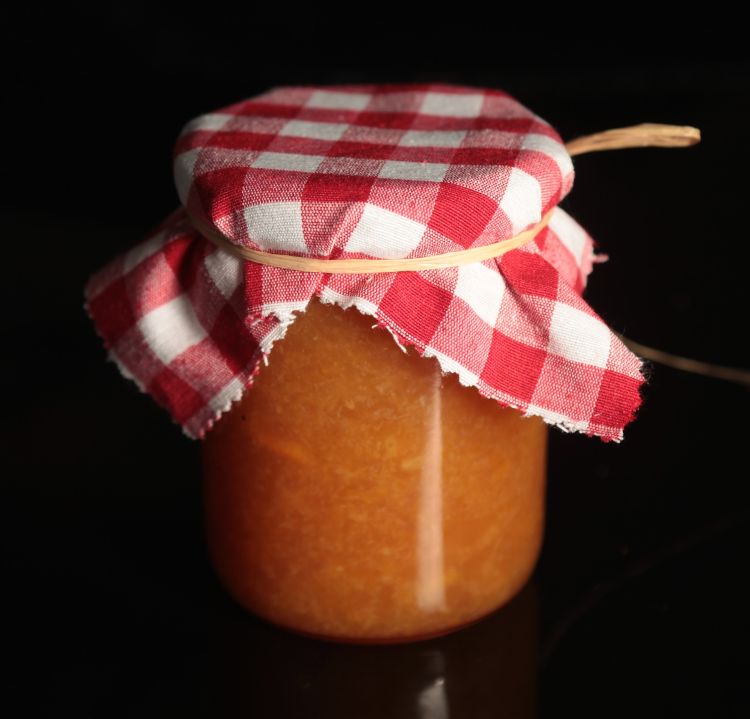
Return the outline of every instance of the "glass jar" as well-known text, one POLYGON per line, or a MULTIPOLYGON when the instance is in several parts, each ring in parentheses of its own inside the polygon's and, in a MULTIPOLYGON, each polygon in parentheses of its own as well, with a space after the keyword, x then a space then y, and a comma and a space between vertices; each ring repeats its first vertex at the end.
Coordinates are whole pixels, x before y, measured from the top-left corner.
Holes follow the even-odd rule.
POLYGON ((239 603, 257 615, 285 628, 320 638, 367 643, 409 641, 440 635, 474 622, 509 601, 522 588, 535 566, 543 538, 547 427, 540 418, 528 418, 460 384, 455 374, 443 375, 435 358, 422 358, 412 347, 404 354, 385 330, 373 329, 374 318, 314 299, 277 344, 249 390, 220 418, 202 442, 206 533, 212 560, 222 583, 239 603))

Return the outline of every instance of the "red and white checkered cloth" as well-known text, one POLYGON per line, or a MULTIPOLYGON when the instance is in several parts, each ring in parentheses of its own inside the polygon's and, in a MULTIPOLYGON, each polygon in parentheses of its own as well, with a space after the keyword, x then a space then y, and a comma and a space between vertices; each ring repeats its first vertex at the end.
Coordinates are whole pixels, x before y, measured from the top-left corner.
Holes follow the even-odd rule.
POLYGON ((190 121, 179 135, 174 151, 175 180, 182 205, 142 242, 92 275, 85 286, 85 307, 113 360, 123 373, 164 407, 190 438, 201 438, 246 390, 274 344, 314 297, 373 316, 402 345, 411 345, 484 395, 561 428, 619 441, 640 403, 641 360, 629 351, 581 297, 594 258, 592 238, 559 207, 547 227, 527 244, 498 258, 445 269, 373 274, 339 274, 299 272, 242 261, 204 238, 189 223, 185 207, 238 244, 266 251, 327 258, 401 258, 434 255, 501 241, 535 225, 572 188, 572 161, 555 129, 501 90, 441 84, 282 86, 190 121))

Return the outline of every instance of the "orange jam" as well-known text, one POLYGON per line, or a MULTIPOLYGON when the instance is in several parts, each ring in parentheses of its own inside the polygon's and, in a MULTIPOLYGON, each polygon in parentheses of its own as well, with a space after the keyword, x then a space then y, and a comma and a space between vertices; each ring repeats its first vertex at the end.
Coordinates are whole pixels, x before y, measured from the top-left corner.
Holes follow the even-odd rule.
POLYGON ((202 443, 206 527, 211 557, 221 580, 238 603, 265 619, 298 632, 334 640, 368 642, 406 641, 442 634, 475 621, 510 600, 526 582, 536 563, 543 535, 547 427, 540 418, 528 418, 459 384, 456 374, 443 375, 435 359, 422 357, 412 348, 405 354, 384 329, 373 329, 374 318, 313 300, 275 347, 249 390, 221 417, 202 443))

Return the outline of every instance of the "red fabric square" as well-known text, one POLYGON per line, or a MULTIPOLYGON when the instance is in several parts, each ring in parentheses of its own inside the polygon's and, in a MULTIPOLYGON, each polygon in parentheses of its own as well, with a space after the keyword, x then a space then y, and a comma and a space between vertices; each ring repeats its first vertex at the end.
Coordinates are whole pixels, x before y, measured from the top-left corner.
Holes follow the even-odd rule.
POLYGON ((243 167, 230 167, 204 173, 196 177, 193 188, 200 200, 201 208, 208 217, 223 217, 232 213, 236 208, 236 198, 230 193, 222 192, 221 188, 230 185, 242 187, 249 168, 243 167))
POLYGON ((165 259, 164 252, 158 252, 141 261, 133 270, 126 275, 128 294, 134 316, 140 318, 182 293, 182 288, 176 277, 171 277, 166 267, 170 266, 172 270, 179 270, 179 265, 170 265, 165 259))
POLYGON ((129 298, 126 282, 127 275, 113 282, 89 302, 89 310, 99 332, 106 342, 108 346, 112 346, 136 321, 129 298))
POLYGON ((205 400, 199 392, 173 372, 169 367, 165 367, 153 380, 147 390, 157 402, 167 409, 176 421, 181 424, 185 422, 205 404, 205 400))
POLYGON ((330 174, 313 174, 309 178, 302 192, 302 202, 350 202, 367 201, 372 186, 376 178, 369 176, 357 176, 330 174))
POLYGON ((591 418, 591 424, 615 427, 623 425, 623 417, 628 417, 628 422, 635 413, 641 402, 639 389, 643 381, 607 370, 603 376, 595 408, 591 418))
POLYGON ((383 298, 380 307, 399 327, 403 331, 427 345, 441 322, 451 301, 452 294, 428 282, 416 273, 399 273, 383 298))
POLYGON ((279 103, 272 103, 250 99, 229 106, 225 109, 235 115, 242 116, 251 116, 277 118, 280 117, 293 118, 298 114, 299 108, 291 105, 287 105, 279 103))
POLYGON ((263 282, 265 267, 256 263, 248 262, 243 264, 243 288, 246 308, 254 308, 262 306, 264 301, 263 282))
POLYGON ((545 351, 533 348, 514 340, 495 330, 486 364, 481 376, 482 380, 501 391, 528 403, 532 399, 546 356, 545 351))
POLYGON ((429 226, 467 249, 484 230, 497 209, 497 203, 486 195, 477 191, 451 183, 442 183, 440 187, 429 226))
POLYGON ((533 131, 540 132, 541 123, 535 123, 532 118, 518 117, 478 117, 474 123, 474 129, 478 130, 489 129, 493 129, 508 132, 512 132, 520 135, 529 133, 533 131))
POLYGON ((380 128, 403 129, 409 129, 412 125, 417 115, 416 113, 402 112, 376 112, 367 111, 359 113, 352 124, 368 126, 372 126, 380 128))
POLYGON ((520 250, 516 250, 507 253, 500 258, 500 266, 509 284, 511 284, 517 292, 528 295, 535 295, 552 299, 557 299, 559 276, 555 269, 540 255, 520 250))
POLYGON ((195 282, 196 275, 199 271, 206 256, 213 248, 207 243, 198 243, 192 242, 190 236, 182 236, 166 243, 163 247, 163 256, 175 273, 183 290, 191 288, 195 282))
POLYGON ((253 337, 247 333, 244 324, 230 305, 224 304, 218 314, 210 333, 211 339, 217 347, 222 348, 222 358, 235 375, 246 368, 259 352, 259 345, 253 337))
POLYGON ((276 134, 251 132, 242 132, 234 130, 228 131, 216 131, 211 133, 206 144, 207 147, 214 147, 227 149, 253 151, 260 151, 265 149, 276 136, 276 134))
POLYGON ((464 147, 458 149, 455 154, 453 160, 453 164, 470 165, 496 165, 500 166, 513 167, 518 153, 516 149, 484 147, 464 147))

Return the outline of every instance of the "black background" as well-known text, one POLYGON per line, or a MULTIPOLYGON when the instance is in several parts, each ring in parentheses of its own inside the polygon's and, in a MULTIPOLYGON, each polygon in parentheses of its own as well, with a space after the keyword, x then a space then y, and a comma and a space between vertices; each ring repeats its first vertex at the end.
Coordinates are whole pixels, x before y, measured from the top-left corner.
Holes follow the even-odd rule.
POLYGON ((596 154, 576 159, 576 185, 563 205, 591 232, 611 261, 595 267, 586 298, 614 329, 638 341, 686 356, 731 366, 747 366, 746 225, 750 68, 740 21, 727 14, 655 26, 653 18, 600 20, 589 30, 572 8, 564 21, 529 5, 517 19, 485 17, 479 9, 448 7, 443 22, 405 22, 406 8, 350 7, 345 16, 326 9, 302 19, 290 7, 264 13, 220 7, 158 9, 132 3, 96 12, 74 5, 55 15, 35 6, 7 24, 2 192, 4 351, 0 357, 5 397, 1 518, 5 610, 2 642, 13 663, 5 697, 24 701, 22 716, 236 716, 460 717, 521 716, 532 703, 540 716, 746 716, 750 706, 746 676, 748 515, 745 503, 747 389, 653 365, 643 407, 620 445, 554 431, 551 438, 547 528, 543 554, 530 588, 508 609, 453 637, 402 647, 365 649, 310 642, 267 627, 231 604, 211 572, 202 540, 198 447, 108 361, 83 310, 83 283, 106 260, 135 243, 177 205, 170 164, 173 141, 185 121, 280 84, 392 81, 435 81, 504 88, 555 126, 564 138, 645 121, 698 125, 705 139, 685 151, 648 149, 596 154), (523 650, 534 656, 532 700, 507 667, 521 667, 523 650), (446 706, 429 708, 424 691, 441 678, 446 706))

